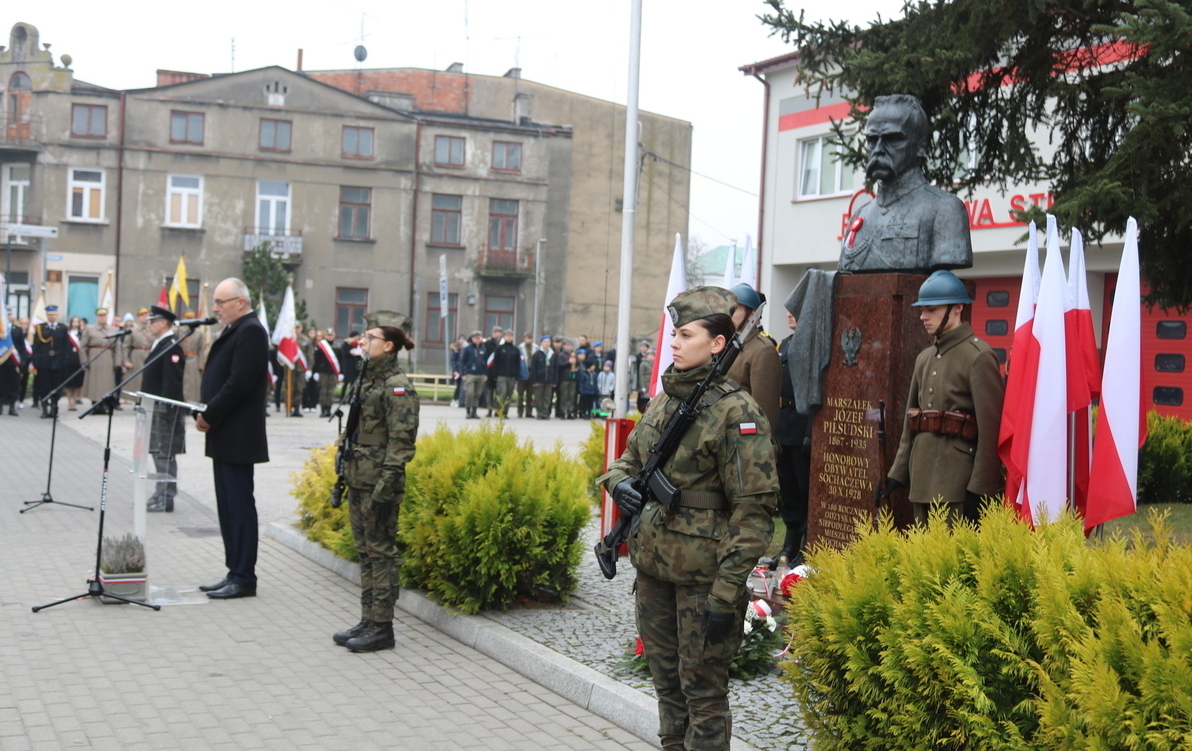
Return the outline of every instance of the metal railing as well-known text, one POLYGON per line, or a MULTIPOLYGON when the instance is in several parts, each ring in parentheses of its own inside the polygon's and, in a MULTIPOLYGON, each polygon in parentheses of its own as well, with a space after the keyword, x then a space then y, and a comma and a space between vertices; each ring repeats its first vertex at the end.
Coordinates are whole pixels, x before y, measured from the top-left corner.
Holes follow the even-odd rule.
POLYGON ((535 255, 533 249, 495 249, 482 246, 478 253, 477 269, 478 273, 506 276, 533 276, 535 272, 535 255))
POLYGON ((297 259, 301 259, 303 244, 302 231, 293 229, 283 230, 266 227, 245 227, 244 232, 244 240, 243 251, 250 251, 262 243, 268 246, 272 254, 276 256, 297 259))

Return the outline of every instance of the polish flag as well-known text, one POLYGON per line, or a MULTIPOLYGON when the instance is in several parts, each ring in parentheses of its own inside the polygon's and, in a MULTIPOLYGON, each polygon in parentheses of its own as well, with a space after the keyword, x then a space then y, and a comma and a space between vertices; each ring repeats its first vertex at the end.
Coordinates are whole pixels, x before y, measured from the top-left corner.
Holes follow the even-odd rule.
POLYGON ((287 287, 282 306, 278 316, 272 337, 272 341, 278 348, 277 359, 288 368, 293 369, 302 358, 295 332, 296 322, 296 311, 292 285, 287 287))
POLYGON ((161 286, 157 303, 158 306, 169 311, 170 307, 168 296, 167 287, 164 281, 161 286))
MULTIPOLYGON (((266 312, 265 301, 262 290, 259 297, 259 303, 257 309, 257 313, 258 317, 267 332, 270 330, 266 312)), ((272 367, 267 369, 268 380, 271 386, 275 385, 276 379, 272 367)))
POLYGON ((1007 469, 1005 498, 1011 503, 1020 504, 1019 492, 1025 472, 1030 432, 1030 423, 1034 405, 1034 383, 1037 377, 1038 357, 1038 343, 1033 334, 1033 324, 1040 283, 1037 230, 1032 221, 1028 230, 1028 244, 1018 303, 1015 331, 1008 363, 1008 375, 999 432, 998 449, 999 458, 1007 469))
POLYGON ((1101 401, 1093 453, 1089 492, 1084 522, 1086 531, 1102 523, 1136 512, 1138 452, 1146 437, 1145 413, 1141 403, 1141 293, 1136 220, 1131 217, 1128 221, 1106 349, 1101 401))
POLYGON ((1034 395, 1025 475, 1020 490, 1020 513, 1034 525, 1045 519, 1055 520, 1064 512, 1068 496, 1067 447, 1067 387, 1066 364, 1067 353, 1064 308, 1066 284, 1055 218, 1048 215, 1047 250, 1032 330, 1038 347, 1038 352, 1033 383, 1028 380, 1027 388, 1033 388, 1034 395))
POLYGON ((1075 414, 1070 428, 1070 441, 1072 446, 1073 504, 1079 514, 1084 515, 1088 490, 1091 449, 1091 401, 1100 395, 1101 377, 1088 292, 1082 233, 1073 228, 1070 250, 1065 316, 1067 352, 1067 367, 1068 411, 1075 414))
POLYGON ((649 395, 653 398, 661 389, 661 376, 673 362, 673 353, 670 346, 673 339, 673 326, 666 305, 687 288, 684 254, 680 234, 676 232, 676 241, 666 296, 663 303, 663 308, 658 335, 656 339, 656 355, 651 376, 649 395))

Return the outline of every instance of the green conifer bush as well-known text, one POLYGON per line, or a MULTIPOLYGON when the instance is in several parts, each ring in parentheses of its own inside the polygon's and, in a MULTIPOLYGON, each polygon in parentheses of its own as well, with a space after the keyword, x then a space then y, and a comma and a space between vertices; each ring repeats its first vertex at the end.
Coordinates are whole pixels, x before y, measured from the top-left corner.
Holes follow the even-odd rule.
POLYGON ((575 571, 583 551, 578 535, 590 516, 583 466, 565 456, 560 445, 543 453, 517 443, 516 436, 502 427, 486 425, 453 433, 444 426, 419 439, 417 455, 408 468, 405 500, 399 518, 399 539, 404 550, 403 582, 436 593, 445 603, 466 613, 507 608, 517 599, 557 599, 571 593, 575 584, 575 571))
POLYGON ((1147 438, 1139 454, 1138 480, 1140 501, 1153 503, 1192 502, 1192 425, 1174 417, 1164 417, 1153 411, 1147 414, 1147 438))
POLYGON ((1140 538, 1086 542, 1080 521, 1069 516, 1032 530, 1007 509, 994 505, 986 510, 980 530, 963 523, 950 530, 938 514, 929 526, 898 532, 886 517, 877 529, 860 529, 860 539, 844 551, 816 548, 808 563, 818 572, 797 586, 788 611, 794 646, 783 668, 821 751, 912 749, 1073 749, 1187 749, 1192 741, 1192 548, 1172 543, 1163 518, 1151 515, 1157 543, 1150 547, 1140 538))
POLYGON ((336 447, 332 445, 320 448, 314 448, 302 471, 293 474, 294 487, 291 492, 299 500, 300 528, 306 531, 308 539, 318 542, 340 557, 354 562, 357 558, 346 501, 339 509, 333 509, 329 502, 331 491, 336 481, 335 463, 336 447))

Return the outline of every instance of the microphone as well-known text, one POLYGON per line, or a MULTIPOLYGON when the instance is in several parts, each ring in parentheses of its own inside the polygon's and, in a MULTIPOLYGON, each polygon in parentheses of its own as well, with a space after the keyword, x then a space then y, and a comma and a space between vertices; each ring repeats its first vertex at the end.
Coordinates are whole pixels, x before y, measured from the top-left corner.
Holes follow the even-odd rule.
POLYGON ((104 339, 113 339, 122 337, 128 335, 132 333, 132 329, 122 329, 114 333, 105 335, 104 339))
POLYGON ((203 319, 199 319, 179 321, 175 325, 193 328, 208 325, 213 325, 218 323, 218 319, 214 317, 210 317, 203 319))

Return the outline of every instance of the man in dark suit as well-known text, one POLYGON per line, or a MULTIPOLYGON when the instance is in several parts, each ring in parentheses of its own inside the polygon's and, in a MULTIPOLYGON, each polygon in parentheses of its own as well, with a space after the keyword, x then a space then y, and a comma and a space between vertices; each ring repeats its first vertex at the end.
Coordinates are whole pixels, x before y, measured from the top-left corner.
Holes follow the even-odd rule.
MULTIPOLYGON (((145 359, 149 362, 142 374, 140 391, 178 401, 184 401, 183 385, 187 359, 172 330, 178 317, 170 311, 155 305, 150 308, 145 332, 151 343, 145 359)), ((149 401, 153 411, 150 435, 150 452, 153 456, 157 475, 170 478, 158 480, 154 494, 148 499, 146 510, 150 512, 173 512, 177 487, 177 454, 185 452, 185 420, 183 408, 166 403, 149 401)))
POLYGON ((219 583, 200 587, 213 600, 255 596, 257 584, 255 572, 258 538, 258 524, 254 493, 254 464, 269 461, 264 414, 269 385, 268 377, 269 335, 252 308, 248 289, 240 279, 228 278, 214 289, 213 311, 225 327, 210 349, 201 386, 201 400, 207 407, 197 418, 198 430, 206 434, 206 456, 212 458, 217 505, 228 573, 219 583))
POLYGON ((51 305, 46 307, 46 322, 38 324, 33 330, 32 337, 33 363, 37 370, 37 375, 34 382, 34 401, 42 405, 42 418, 50 418, 53 414, 51 407, 55 405, 61 393, 55 395, 52 406, 46 397, 51 391, 57 388, 70 373, 65 371, 67 352, 71 346, 66 326, 58 322, 58 306, 51 305))

